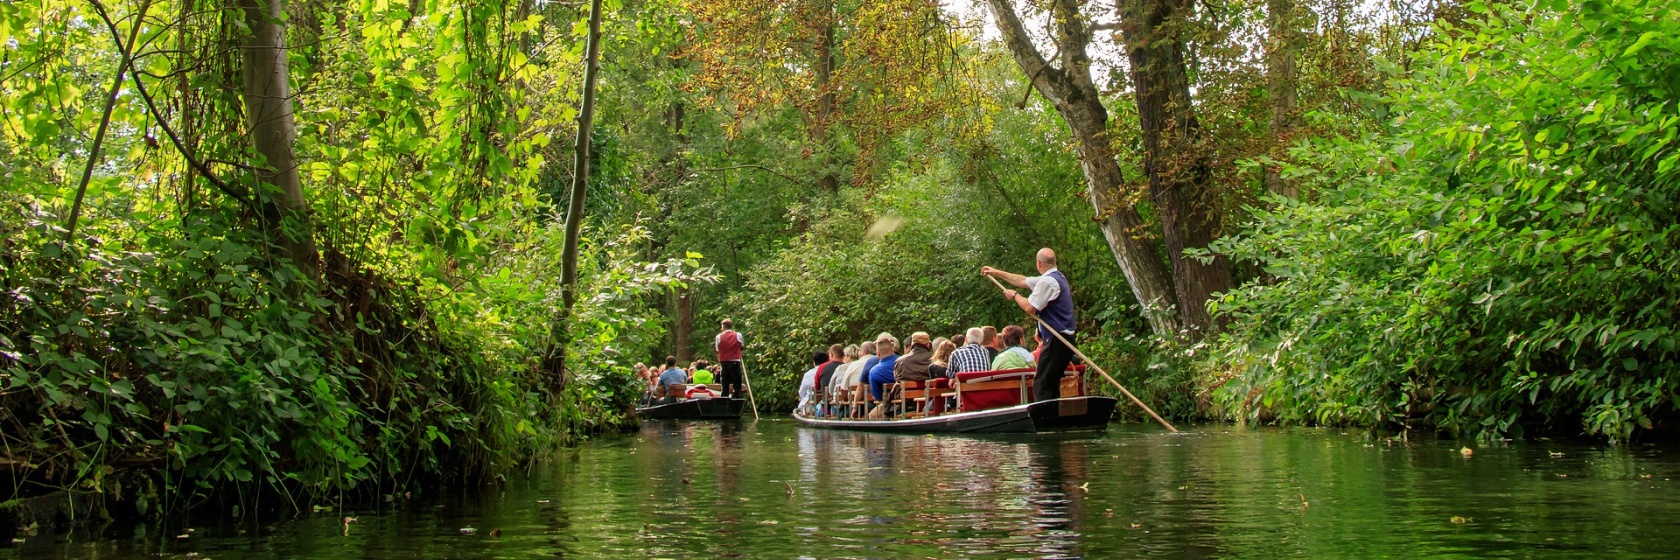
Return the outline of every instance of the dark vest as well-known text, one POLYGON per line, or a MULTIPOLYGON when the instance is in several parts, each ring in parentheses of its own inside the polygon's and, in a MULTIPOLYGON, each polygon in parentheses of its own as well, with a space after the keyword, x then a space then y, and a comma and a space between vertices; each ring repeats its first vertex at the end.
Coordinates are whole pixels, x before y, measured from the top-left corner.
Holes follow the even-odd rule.
MULTIPOLYGON (((1047 324, 1059 331, 1064 333, 1074 332, 1076 323, 1070 285, 1061 272, 1057 270, 1052 272, 1048 275, 1058 283, 1060 290, 1059 295, 1048 302, 1046 306, 1038 312, 1038 316, 1047 324)), ((1054 340, 1054 336, 1041 325, 1039 329, 1039 337, 1046 341, 1054 340)))

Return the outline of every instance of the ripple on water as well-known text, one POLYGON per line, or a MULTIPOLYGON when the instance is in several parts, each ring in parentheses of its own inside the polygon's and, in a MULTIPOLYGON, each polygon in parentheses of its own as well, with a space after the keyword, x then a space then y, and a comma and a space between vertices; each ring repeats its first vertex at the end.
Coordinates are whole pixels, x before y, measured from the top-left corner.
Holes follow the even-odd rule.
POLYGON ((184 542, 145 527, 116 539, 89 539, 85 534, 32 539, 20 548, 0 549, 0 560, 19 558, 333 558, 368 559, 582 557, 948 558, 1063 557, 1110 558, 1219 557, 1673 557, 1680 516, 1673 478, 1680 478, 1680 456, 1670 447, 1607 448, 1552 440, 1482 447, 1465 460, 1457 442, 1383 443, 1325 430, 1245 430, 1220 426, 1173 435, 1146 426, 1117 426, 1106 436, 1078 439, 928 437, 832 432, 802 429, 784 419, 740 423, 656 423, 632 437, 604 439, 564 453, 500 488, 462 494, 431 495, 384 511, 343 512, 360 518, 346 536, 335 514, 314 514, 268 526, 217 525, 202 527, 184 542))

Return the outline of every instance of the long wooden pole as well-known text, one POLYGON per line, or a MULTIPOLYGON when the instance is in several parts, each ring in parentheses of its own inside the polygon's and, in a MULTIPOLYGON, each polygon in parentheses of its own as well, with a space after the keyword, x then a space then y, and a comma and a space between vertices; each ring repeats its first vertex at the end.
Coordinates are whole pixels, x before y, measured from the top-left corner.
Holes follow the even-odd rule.
MULTIPOLYGON (((1058 332, 1035 314, 1029 314, 1065 345, 1072 350, 1090 366, 1095 369, 1109 382, 1117 388, 1134 403, 1144 410, 1153 418, 1172 432, 1177 433, 1177 429, 1140 400, 1058 332)), ((1007 289, 994 277, 988 275, 987 278, 997 285, 1000 290, 1007 289)))
POLYGON ((748 377, 744 358, 742 361, 742 374, 743 380, 752 410, 754 414, 755 421, 759 419, 759 412, 757 411, 756 404, 752 389, 750 383, 749 375, 748 377))

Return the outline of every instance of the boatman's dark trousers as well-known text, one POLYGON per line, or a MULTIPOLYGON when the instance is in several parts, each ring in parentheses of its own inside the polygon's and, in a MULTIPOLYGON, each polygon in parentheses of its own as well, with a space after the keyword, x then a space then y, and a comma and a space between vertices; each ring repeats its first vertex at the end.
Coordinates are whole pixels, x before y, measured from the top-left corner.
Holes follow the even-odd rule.
MULTIPOLYGON (((1073 350, 1053 335, 1049 340, 1043 341, 1044 347, 1037 361, 1034 385, 1034 400, 1039 401, 1060 398, 1060 386, 1061 380, 1074 355, 1073 350)), ((1075 335, 1061 333, 1071 342, 1075 335)))
POLYGON ((742 386, 743 378, 743 369, 742 362, 737 360, 720 361, 721 372, 719 381, 722 386, 721 393, 721 398, 742 398, 743 394, 742 386))

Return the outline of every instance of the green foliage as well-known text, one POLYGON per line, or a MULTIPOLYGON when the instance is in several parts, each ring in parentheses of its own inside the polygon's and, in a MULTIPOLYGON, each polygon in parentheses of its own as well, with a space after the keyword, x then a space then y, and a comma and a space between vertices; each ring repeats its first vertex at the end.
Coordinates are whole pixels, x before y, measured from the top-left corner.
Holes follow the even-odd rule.
POLYGON ((903 338, 916 329, 949 336, 986 310, 982 302, 996 293, 977 273, 988 250, 978 239, 958 237, 971 224, 951 218, 980 211, 975 202, 937 193, 953 175, 947 166, 925 174, 895 173, 877 198, 867 201, 854 199, 823 214, 810 234, 749 272, 746 287, 725 305, 747 336, 748 367, 760 405, 773 409, 791 409, 799 376, 809 367, 809 355, 835 342, 860 343, 885 330, 903 338), (866 231, 877 222, 903 224, 882 239, 866 238, 866 231))
POLYGON ((9 198, 5 210, 24 219, 4 222, 6 243, 0 253, 0 318, 0 399, 11 458, 71 472, 94 488, 121 493, 104 481, 108 465, 156 466, 185 484, 146 498, 178 504, 199 490, 256 481, 307 501, 374 482, 411 482, 416 476, 498 474, 565 439, 615 426, 634 400, 633 378, 608 342, 633 344, 660 334, 658 317, 633 309, 637 295, 695 278, 692 259, 651 266, 622 258, 647 236, 637 227, 585 254, 601 265, 585 274, 587 298, 577 311, 580 340, 570 352, 581 365, 558 398, 546 394, 547 380, 535 374, 535 350, 546 346, 546 332, 524 328, 552 317, 558 306, 555 266, 545 261, 522 261, 482 280, 477 290, 427 301, 372 274, 329 275, 328 297, 290 288, 303 281, 290 269, 267 273, 250 238, 219 234, 213 213, 178 239, 157 233, 126 243, 95 227, 65 246, 56 218, 32 203, 9 198))
MULTIPOLYGON (((903 142, 936 152, 937 156, 891 168, 878 188, 846 188, 837 202, 800 208, 813 224, 804 235, 745 272, 746 282, 721 308, 748 334, 748 367, 761 405, 782 409, 791 408, 798 378, 809 366, 809 354, 835 343, 861 343, 886 330, 901 338, 917 330, 948 338, 972 326, 1017 324, 1031 328, 1031 320, 1002 298, 996 288, 977 272, 986 264, 1029 274, 1038 247, 1054 246, 1075 287, 1081 320, 1092 330, 1118 334, 1145 328, 1108 248, 1090 215, 1077 165, 1061 138, 1064 129, 1049 106, 1036 104, 1028 111, 995 113, 983 135, 970 144, 953 144, 931 132, 908 134, 903 142)), ((988 89, 987 107, 997 106, 1019 94, 1000 77, 988 89)), ((1099 342, 1104 357, 1116 359, 1146 344, 1134 337, 1122 343, 1099 342)), ((991 58, 993 64, 1013 64, 1006 60, 991 58)))
POLYGON ((1618 0, 1575 4, 1541 2, 1530 9, 1496 4, 1467 5, 1480 18, 1441 27, 1384 99, 1394 117, 1387 129, 1360 139, 1321 141, 1294 154, 1305 163, 1290 173, 1317 186, 1319 199, 1257 211, 1252 230, 1227 241, 1221 249, 1261 263, 1277 281, 1250 283, 1216 304, 1234 323, 1209 363, 1222 411, 1238 419, 1395 426, 1424 421, 1459 434, 1498 437, 1529 427, 1578 425, 1582 431, 1619 441, 1672 415, 1680 400, 1675 324, 1680 232, 1676 214, 1680 79, 1680 14, 1667 2, 1618 0))
MULTIPOLYGON (((97 125, 116 63, 116 47, 88 3, 41 0, 0 5, 0 43, 15 39, 0 67, 0 299, 0 438, 7 461, 27 465, 25 494, 72 486, 101 491, 146 513, 181 510, 208 501, 280 494, 294 507, 386 492, 445 477, 468 480, 501 476, 553 447, 626 425, 638 388, 621 354, 650 345, 664 333, 664 318, 646 299, 675 287, 713 280, 695 258, 649 259, 650 232, 631 219, 587 229, 580 268, 583 297, 573 311, 567 377, 543 370, 543 358, 554 354, 561 231, 550 211, 555 161, 569 160, 550 139, 571 135, 578 38, 568 26, 543 26, 544 14, 515 17, 518 6, 476 2, 295 4, 288 31, 297 108, 297 150, 322 259, 317 275, 275 255, 273 233, 238 193, 260 193, 242 114, 237 51, 225 7, 175 2, 112 2, 108 11, 119 29, 145 19, 139 66, 150 102, 128 80, 118 96, 106 145, 87 194, 88 210, 72 238, 61 228, 75 182, 64 179, 88 160, 86 132, 97 125)), ((608 186, 627 182, 627 171, 603 164, 608 186)), ((545 15, 574 18, 563 6, 545 15)))

